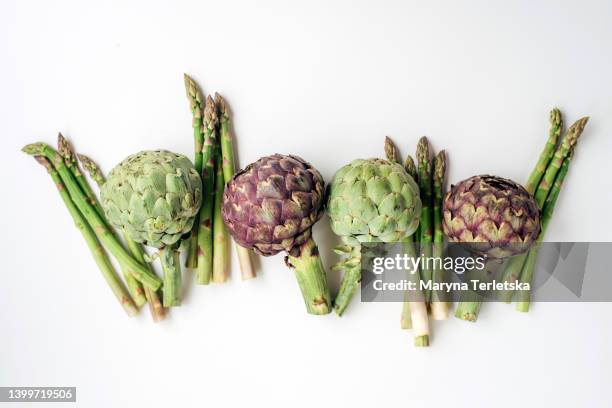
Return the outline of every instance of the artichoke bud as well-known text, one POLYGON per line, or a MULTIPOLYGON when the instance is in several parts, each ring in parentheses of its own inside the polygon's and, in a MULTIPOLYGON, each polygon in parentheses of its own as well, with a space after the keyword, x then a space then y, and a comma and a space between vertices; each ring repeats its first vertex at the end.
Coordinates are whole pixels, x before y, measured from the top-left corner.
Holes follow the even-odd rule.
POLYGON ((128 157, 111 171, 106 182, 101 189, 101 200, 107 217, 111 224, 122 230, 134 241, 158 248, 175 245, 190 231, 201 204, 202 184, 200 176, 191 163, 185 156, 162 150, 144 151, 128 157))
POLYGON ((450 241, 462 243, 474 252, 488 257, 501 259, 525 252, 534 244, 540 231, 540 212, 534 198, 520 185, 511 180, 489 175, 473 176, 452 186, 444 199, 443 206, 443 229, 450 241))
POLYGON ((325 188, 323 178, 317 170, 298 156, 275 154, 260 159, 235 175, 225 188, 222 207, 222 215, 229 232, 239 245, 253 249, 266 257, 282 251, 289 252, 310 239, 310 228, 322 215, 323 193, 325 188))

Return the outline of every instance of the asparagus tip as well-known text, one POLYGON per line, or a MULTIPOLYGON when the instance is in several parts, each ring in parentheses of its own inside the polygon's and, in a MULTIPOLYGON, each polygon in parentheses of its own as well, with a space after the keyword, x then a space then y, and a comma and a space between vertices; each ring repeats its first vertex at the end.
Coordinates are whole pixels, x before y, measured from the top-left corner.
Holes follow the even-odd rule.
POLYGON ((385 136, 384 147, 385 154, 387 159, 388 160, 395 163, 399 162, 399 156, 397 148, 391 139, 387 136, 385 136))
POLYGON ((25 146, 21 149, 24 153, 35 156, 40 155, 42 155, 43 152, 46 145, 47 144, 40 142, 36 142, 38 143, 32 143, 25 146))
POLYGON ((421 166, 421 163, 425 163, 430 160, 429 159, 429 143, 427 137, 424 136, 419 139, 417 146, 417 161, 421 166))
POLYGON ((414 160, 412 156, 408 155, 405 161, 405 162, 404 166, 409 175, 413 177, 414 178, 416 182, 417 175, 417 171, 416 166, 414 160))
POLYGON ((445 150, 441 150, 434 158, 434 163, 435 177, 443 181, 446 168, 446 154, 445 150))
POLYGON ((218 117, 216 111, 216 106, 214 101, 212 97, 209 95, 207 96, 204 112, 204 121, 206 126, 210 129, 214 128, 218 123, 218 117))
POLYGON ((216 107, 217 110, 220 118, 225 119, 229 117, 229 116, 226 103, 224 99, 219 93, 215 92, 215 96, 214 99, 216 107))

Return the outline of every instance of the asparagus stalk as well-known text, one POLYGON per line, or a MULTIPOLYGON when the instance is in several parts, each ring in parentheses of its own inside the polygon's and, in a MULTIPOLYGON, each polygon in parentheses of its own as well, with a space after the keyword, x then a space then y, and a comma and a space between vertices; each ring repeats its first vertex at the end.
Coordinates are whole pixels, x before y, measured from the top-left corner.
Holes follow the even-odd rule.
MULTIPOLYGON (((219 123, 219 134, 221 149, 224 185, 230 182, 235 173, 235 165, 233 140, 230 129, 230 121, 229 112, 224 99, 217 92, 215 95, 215 104, 218 110, 219 123)), ((235 243, 235 247, 239 262, 241 273, 242 280, 253 279, 256 275, 251 260, 251 251, 235 243)))
POLYGON ((22 150, 26 153, 35 156, 44 156, 54 165, 69 193, 72 200, 85 218, 95 233, 98 238, 119 261, 129 267, 136 278, 145 285, 153 289, 157 289, 161 286, 161 282, 159 278, 153 274, 143 265, 134 259, 125 249, 117 239, 100 216, 94 207, 89 201, 79 186, 73 175, 63 162, 62 158, 55 150, 45 143, 34 143, 25 146, 22 150))
MULTIPOLYGON (((401 323, 402 328, 413 328, 414 345, 418 347, 425 347, 429 346, 429 336, 430 334, 429 321, 426 302, 424 300, 424 295, 418 287, 420 280, 420 275, 418 269, 414 271, 409 271, 409 277, 417 286, 418 288, 406 294, 406 300, 403 304, 401 323)), ((406 253, 412 258, 416 258, 417 256, 413 235, 405 239, 403 246, 406 253)))
POLYGON ((199 216, 197 263, 198 268, 197 273, 197 282, 200 284, 208 284, 213 274, 213 246, 212 223, 214 204, 214 185, 215 167, 214 150, 216 143, 216 129, 218 121, 215 104, 212 98, 209 96, 206 101, 204 112, 204 141, 202 151, 202 178, 203 188, 202 205, 200 209, 199 216))
MULTIPOLYGON (((103 219, 110 231, 114 233, 114 231, 106 219, 103 209, 98 199, 81 170, 78 163, 76 156, 72 147, 66 138, 60 132, 58 135, 58 153, 63 157, 64 163, 72 173, 82 191, 98 213, 99 216, 103 219)), ((133 275, 127 265, 120 263, 122 273, 130 294, 138 308, 146 304, 146 299, 142 285, 133 275)), ((89 162, 87 171, 98 172, 95 176, 94 181, 103 177, 96 165, 93 162, 89 162)))
MULTIPOLYGON (((386 158, 388 161, 401 164, 401 156, 396 146, 391 139, 387 135, 384 142, 384 150, 386 158)), ((402 305, 402 312, 400 320, 400 325, 402 329, 412 329, 412 323, 409 296, 409 292, 406 292, 404 301, 402 305)), ((414 253, 414 241, 412 235, 411 237, 406 238, 404 243, 406 247, 409 247, 414 253)), ((407 157, 410 159, 412 167, 414 168, 414 162, 411 157, 407 157)), ((416 171, 415 174, 410 174, 416 179, 416 171)))
POLYGON ((227 281, 228 251, 228 244, 229 242, 228 233, 222 218, 221 211, 223 193, 225 185, 224 180, 222 160, 220 152, 220 146, 217 146, 217 154, 215 162, 215 168, 216 172, 215 177, 214 214, 213 221, 213 235, 214 239, 213 250, 213 282, 218 283, 223 283, 227 281))
MULTIPOLYGON (((554 153, 563 125, 562 115, 559 109, 555 108, 550 112, 549 119, 550 123, 548 139, 536 165, 532 171, 525 186, 526 189, 530 194, 534 195, 538 186, 541 181, 548 166, 553 157, 554 153)), ((522 270, 527 258, 527 254, 520 254, 511 258, 508 262, 502 276, 502 280, 507 282, 514 283, 519 279, 522 270)), ((511 302, 514 291, 509 290, 500 292, 498 297, 502 301, 507 303, 511 302)))
MULTIPOLYGON (((419 289, 413 295, 408 297, 407 301, 403 302, 402 319, 402 328, 407 328, 408 322, 413 329, 415 346, 424 347, 429 346, 429 336, 430 334, 429 321, 427 310, 427 305, 425 301, 418 298, 424 296, 419 289), (416 298, 411 300, 411 296, 416 298)), ((408 174, 416 181, 418 180, 418 172, 414 160, 409 154, 405 161, 404 166, 408 174)), ((416 258, 415 235, 406 238, 404 247, 409 256, 416 258)), ((411 272, 411 277, 418 285, 420 284, 421 276, 418 270, 411 272)))
MULTIPOLYGON (((125 275, 126 279, 126 283, 131 293, 139 288, 144 292, 145 301, 149 303, 150 312, 153 318, 154 322, 159 322, 165 318, 165 312, 161 304, 157 291, 144 287, 136 280, 131 273, 125 275), (133 281, 139 284, 131 290, 129 285, 134 285, 133 281)), ((92 159, 85 155, 81 154, 77 154, 79 161, 87 173, 100 188, 106 181, 105 177, 98 165, 92 159)), ((147 267, 153 273, 154 273, 149 263, 145 262, 145 251, 141 244, 137 243, 131 239, 128 235, 124 233, 123 237, 129 251, 136 260, 147 267)))
MULTIPOLYGON (((144 291, 146 299, 149 305, 149 309, 154 322, 156 323, 165 319, 166 315, 166 311, 164 309, 157 290, 153 290, 147 287, 144 287, 144 291)), ((126 243, 130 252, 136 260, 149 268, 153 274, 153 271, 151 265, 145 261, 145 253, 142 245, 134 241, 126 235, 125 236, 126 243)), ((81 159, 81 155, 79 155, 79 159, 81 159)), ((86 167, 85 164, 82 166, 86 167)))
MULTIPOLYGON (((431 164, 429 148, 429 144, 426 137, 422 137, 417 144, 417 165, 419 177, 418 178, 422 205, 421 218, 419 228, 420 253, 426 258, 431 257, 432 253, 432 204, 432 193, 431 164)), ((421 278, 426 281, 432 280, 432 271, 425 262, 421 268, 421 278)), ((425 301, 430 303, 431 297, 431 291, 425 290, 425 301)))
POLYGON ((106 252, 99 241, 91 227, 76 206, 69 194, 64 183, 48 158, 41 156, 34 156, 38 163, 45 167, 55 184, 62 199, 73 219, 76 227, 80 231, 88 246, 104 278, 115 296, 128 315, 131 316, 138 314, 138 309, 127 292, 117 274, 106 252))
MULTIPOLYGON (((442 223, 442 211, 443 191, 446 169, 446 153, 442 149, 434 158, 433 185, 434 192, 433 207, 433 228, 434 232, 433 237, 434 242, 432 251, 433 255, 436 259, 442 259, 443 254, 444 238, 442 223)), ((449 310, 449 303, 440 299, 440 294, 434 293, 432 297, 431 311, 433 320, 444 320, 448 318, 449 310)), ((436 282, 444 282, 446 279, 445 272, 442 266, 435 264, 433 272, 433 280, 436 282)))
MULTIPOLYGON (((184 80, 186 92, 192 114, 192 125, 193 129, 195 150, 194 165, 197 172, 201 175, 203 164, 203 157, 202 153, 204 138, 203 113, 205 100, 198 86, 193 79, 184 73, 184 80)), ((188 244, 188 253, 186 263, 186 268, 195 269, 197 266, 197 257, 198 241, 197 237, 199 228, 198 215, 196 217, 188 244)))
POLYGON ((525 187, 530 194, 534 194, 553 156, 562 129, 563 123, 561 112, 558 108, 554 108, 550 113, 550 120, 549 137, 536 165, 529 177, 525 187))

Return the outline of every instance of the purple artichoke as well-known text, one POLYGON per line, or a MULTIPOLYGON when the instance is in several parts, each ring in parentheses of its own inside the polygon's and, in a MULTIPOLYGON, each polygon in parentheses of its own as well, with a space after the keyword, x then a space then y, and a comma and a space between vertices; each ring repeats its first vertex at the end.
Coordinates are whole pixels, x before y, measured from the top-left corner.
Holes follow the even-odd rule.
POLYGON ((501 259, 527 251, 536 240, 540 230, 540 212, 534 198, 520 185, 511 180, 489 175, 480 175, 464 180, 453 186, 444 199, 443 208, 443 225, 444 231, 450 241, 463 243, 474 252, 488 257, 501 259))
POLYGON ((311 228, 321 216, 324 199, 324 182, 319 172, 307 162, 296 156, 276 154, 259 159, 236 174, 226 187, 223 198, 222 217, 230 233, 239 245, 249 248, 264 256, 272 256, 284 250, 287 254, 287 264, 294 268, 309 314, 327 314, 330 310, 330 297, 326 281, 325 272, 320 259, 317 246, 311 236, 311 228))

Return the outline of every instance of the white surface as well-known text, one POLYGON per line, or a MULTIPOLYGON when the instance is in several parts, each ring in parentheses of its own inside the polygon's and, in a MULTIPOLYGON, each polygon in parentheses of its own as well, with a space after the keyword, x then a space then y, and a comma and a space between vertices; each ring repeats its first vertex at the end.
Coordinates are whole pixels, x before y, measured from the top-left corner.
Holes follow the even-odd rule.
MULTIPOLYGON (((570 122, 587 113, 591 116, 547 238, 551 240, 610 241, 612 117, 612 6, 608 1, 436 2, 242 2, 218 1, 166 2, 57 2, 4 0, 0 6, 0 132, 5 150, 0 166, 3 181, 2 214, 3 281, 0 287, 0 385, 77 385, 79 407, 140 406, 365 406, 504 406, 611 407, 610 384, 612 380, 612 304, 538 304, 525 316, 504 305, 486 305, 476 326, 453 319, 436 325, 430 349, 414 349, 410 332, 399 330, 400 304, 352 304, 344 318, 306 316, 294 278, 279 256, 261 260, 262 274, 257 280, 241 283, 235 263, 231 284, 205 287, 188 286, 184 305, 162 324, 154 325, 147 314, 128 320, 111 296, 46 173, 18 150, 24 143, 41 140, 53 143, 60 129, 83 152, 94 156, 106 170, 129 154, 142 149, 160 147, 192 155, 190 118, 181 73, 191 73, 207 92, 222 91, 232 107, 242 165, 273 152, 297 153, 316 165, 328 180, 336 168, 357 157, 381 156, 383 135, 391 135, 404 151, 413 151, 418 137, 426 133, 436 148, 449 149, 451 181, 486 172, 525 181, 546 138, 548 110, 557 104, 570 122)), ((314 229, 328 267, 335 259, 329 250, 334 242, 325 219, 314 229)), ((330 272, 334 288, 339 276, 330 272)))

